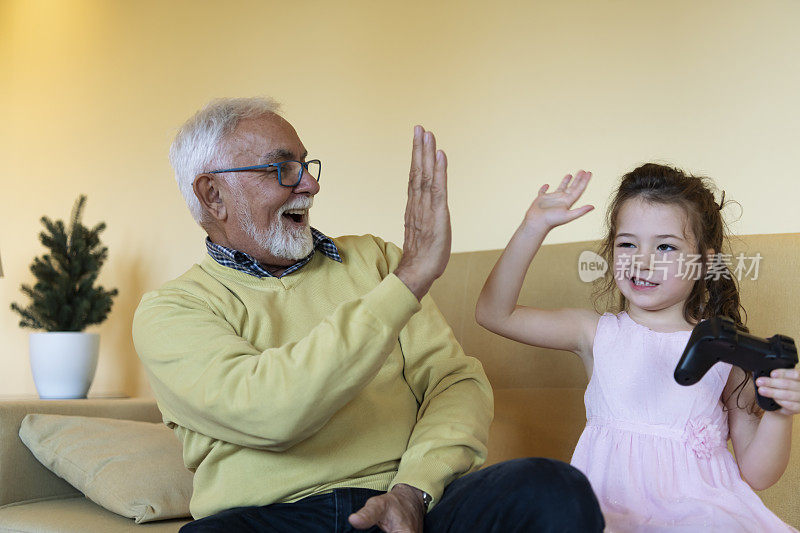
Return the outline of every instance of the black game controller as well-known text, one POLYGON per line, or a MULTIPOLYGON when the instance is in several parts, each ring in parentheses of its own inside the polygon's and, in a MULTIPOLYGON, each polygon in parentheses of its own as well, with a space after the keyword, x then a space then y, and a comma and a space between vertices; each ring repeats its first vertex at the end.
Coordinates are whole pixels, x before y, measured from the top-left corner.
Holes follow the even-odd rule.
MULTIPOLYGON (((787 336, 777 334, 767 339, 754 336, 738 329, 734 321, 726 317, 719 316, 699 322, 693 330, 686 347, 675 369, 674 378, 680 385, 691 385, 697 383, 716 362, 725 362, 753 372, 753 380, 763 376, 768 376, 773 369, 784 368, 792 368, 798 364, 797 350, 793 339, 787 336)), ((772 399, 757 394, 757 402, 762 409, 769 411, 777 410, 781 407, 772 399)))

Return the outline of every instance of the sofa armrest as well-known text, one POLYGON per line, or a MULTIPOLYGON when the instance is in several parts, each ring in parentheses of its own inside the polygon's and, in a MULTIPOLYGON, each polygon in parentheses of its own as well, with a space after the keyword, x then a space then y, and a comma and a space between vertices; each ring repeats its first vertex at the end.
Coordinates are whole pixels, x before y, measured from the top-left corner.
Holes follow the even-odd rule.
POLYGON ((22 419, 28 414, 33 413, 85 416, 126 419, 150 422, 160 422, 162 418, 155 401, 150 399, 93 399, 71 400, 33 400, 0 401, 0 506, 22 501, 47 498, 78 496, 80 492, 39 463, 20 439, 19 432, 22 419))

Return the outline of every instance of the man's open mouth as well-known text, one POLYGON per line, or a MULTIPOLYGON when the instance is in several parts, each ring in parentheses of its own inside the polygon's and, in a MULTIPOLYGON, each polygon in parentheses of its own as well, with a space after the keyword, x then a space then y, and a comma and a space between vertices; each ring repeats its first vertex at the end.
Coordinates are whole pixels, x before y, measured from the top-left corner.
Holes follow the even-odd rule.
POLYGON ((291 209, 284 212, 282 216, 288 219, 292 222, 297 224, 301 224, 305 222, 307 216, 308 210, 306 209, 291 209))

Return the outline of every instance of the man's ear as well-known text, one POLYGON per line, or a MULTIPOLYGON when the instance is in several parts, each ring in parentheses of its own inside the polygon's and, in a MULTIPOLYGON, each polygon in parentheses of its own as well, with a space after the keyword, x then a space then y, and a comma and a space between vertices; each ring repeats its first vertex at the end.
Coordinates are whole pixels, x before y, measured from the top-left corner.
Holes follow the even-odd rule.
POLYGON ((193 190, 202 207, 217 221, 224 222, 227 218, 227 210, 220 193, 219 184, 216 176, 209 174, 200 174, 195 179, 193 183, 193 190))

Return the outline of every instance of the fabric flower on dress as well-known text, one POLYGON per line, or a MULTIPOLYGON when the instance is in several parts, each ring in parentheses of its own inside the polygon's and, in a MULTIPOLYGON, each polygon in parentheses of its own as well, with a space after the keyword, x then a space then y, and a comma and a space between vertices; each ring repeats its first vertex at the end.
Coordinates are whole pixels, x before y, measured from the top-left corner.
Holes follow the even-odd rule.
POLYGON ((698 458, 709 458, 713 450, 723 445, 724 443, 720 429, 718 425, 712 423, 711 419, 707 417, 688 419, 685 427, 684 438, 688 447, 693 451, 698 458))

